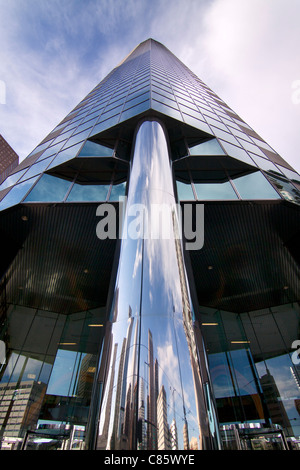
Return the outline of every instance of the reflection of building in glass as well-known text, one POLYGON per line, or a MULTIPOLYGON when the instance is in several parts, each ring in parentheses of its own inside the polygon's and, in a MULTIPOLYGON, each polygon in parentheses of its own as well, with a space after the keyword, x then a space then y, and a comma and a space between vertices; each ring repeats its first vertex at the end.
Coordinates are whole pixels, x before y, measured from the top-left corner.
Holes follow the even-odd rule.
POLYGON ((189 446, 190 450, 198 450, 198 442, 197 438, 193 437, 192 436, 189 446))
POLYGON ((91 395, 94 378, 95 371, 97 363, 97 359, 95 355, 87 354, 83 359, 80 366, 79 379, 78 377, 77 396, 83 397, 87 395, 91 395))
POLYGON ((188 427, 187 423, 185 420, 183 427, 183 432, 184 446, 184 450, 189 450, 189 442, 188 427))
POLYGON ((273 423, 279 424, 284 428, 289 428, 290 422, 287 414, 283 404, 280 398, 280 394, 277 386, 273 376, 271 375, 269 370, 267 368, 267 373, 260 378, 260 383, 262 387, 264 394, 265 401, 268 408, 269 413, 273 423))
POLYGON ((170 436, 170 432, 168 424, 167 415, 167 403, 166 392, 164 387, 162 384, 157 401, 157 416, 158 438, 158 450, 167 450, 171 449, 170 436))
POLYGON ((165 47, 150 38, 139 45, 72 110, 17 167, 14 154, 9 176, 0 184, 0 231, 2 243, 0 274, 0 341, 4 341, 7 358, 0 370, 0 380, 17 399, 1 400, 1 433, 8 439, 41 425, 50 430, 54 421, 83 427, 86 449, 157 449, 159 445, 182 449, 220 449, 219 425, 234 426, 236 440, 244 422, 267 429, 280 425, 288 439, 300 437, 299 404, 299 368, 291 361, 292 343, 300 337, 299 224, 300 175, 219 97, 165 47), (154 194, 173 208, 178 204, 182 212, 182 237, 180 220, 173 218, 172 240, 144 241, 128 238, 125 242, 109 236, 108 228, 120 229, 120 199, 133 194, 135 200, 150 202, 154 194), (32 384, 44 383, 47 393, 32 385, 30 414, 24 415, 28 399, 17 411, 18 394, 29 375, 34 378, 32 384), (201 228, 197 223, 197 208, 204 206, 204 246, 193 250, 193 238, 201 228), (104 221, 107 232, 99 230, 104 221), (125 269, 118 278, 121 263, 125 269), (105 208, 110 214, 98 215, 105 208))
POLYGON ((290 367, 290 370, 293 377, 298 388, 300 389, 300 378, 298 374, 297 376, 297 367, 295 367, 295 371, 293 367, 290 367))
POLYGON ((146 445, 146 437, 145 416, 145 401, 144 386, 144 382, 143 378, 140 378, 140 386, 139 401, 138 422, 138 448, 139 450, 143 450, 147 448, 146 445))
MULTIPOLYGON (((108 400, 106 406, 106 410, 103 428, 102 433, 99 437, 98 440, 98 448, 104 450, 107 448, 108 437, 109 433, 109 426, 110 422, 111 410, 113 394, 114 381, 115 371, 113 367, 110 373, 110 383, 109 387, 108 400)), ((113 364, 115 364, 116 360, 116 356, 118 347, 118 343, 114 345, 113 360, 113 364)))
POLYGON ((0 413, 1 435, 8 439, 10 437, 15 438, 24 437, 27 430, 34 430, 40 413, 46 389, 46 384, 34 381, 24 381, 18 384, 14 383, 2 383, 0 386, 0 413))
POLYGON ((174 417, 173 419, 170 426, 170 430, 171 448, 173 450, 178 450, 178 435, 176 421, 174 417))
POLYGON ((148 381, 149 386, 148 407, 148 412, 147 423, 148 421, 147 431, 148 449, 156 449, 157 444, 156 443, 157 439, 156 432, 157 425, 156 418, 156 392, 155 394, 156 386, 155 373, 153 353, 153 340, 151 331, 149 329, 148 334, 148 366, 149 370, 148 381))

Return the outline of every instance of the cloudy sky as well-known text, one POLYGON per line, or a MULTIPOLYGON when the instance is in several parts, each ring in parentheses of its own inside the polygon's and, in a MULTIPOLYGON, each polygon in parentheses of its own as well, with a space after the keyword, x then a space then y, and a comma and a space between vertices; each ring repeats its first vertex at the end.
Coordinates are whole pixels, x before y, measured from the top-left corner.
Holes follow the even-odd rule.
POLYGON ((150 37, 161 42, 167 47, 209 86, 286 160, 300 173, 300 0, 8 0, 0 0, 0 132, 23 160, 31 151, 90 90, 139 43, 150 37))

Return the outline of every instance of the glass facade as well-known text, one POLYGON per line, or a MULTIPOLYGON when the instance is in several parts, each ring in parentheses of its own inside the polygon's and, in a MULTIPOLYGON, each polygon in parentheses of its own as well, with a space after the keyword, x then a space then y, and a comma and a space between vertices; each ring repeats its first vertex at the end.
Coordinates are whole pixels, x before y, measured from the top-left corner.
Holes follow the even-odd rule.
POLYGON ((10 450, 71 449, 168 451, 214 449, 300 449, 300 337, 299 230, 300 176, 201 80, 161 44, 151 39, 140 44, 74 108, 0 185, 0 230, 2 238, 0 293, 0 446, 10 450), (202 244, 194 244, 202 236, 202 244))

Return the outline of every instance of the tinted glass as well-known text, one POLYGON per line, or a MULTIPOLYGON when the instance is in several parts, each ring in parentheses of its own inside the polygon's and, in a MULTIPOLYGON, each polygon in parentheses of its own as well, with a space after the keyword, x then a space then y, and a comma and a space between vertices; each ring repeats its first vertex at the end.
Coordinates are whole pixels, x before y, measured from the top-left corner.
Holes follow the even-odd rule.
POLYGON ((77 202, 84 201, 105 201, 108 193, 109 185, 88 185, 74 184, 74 185, 67 199, 68 202, 77 201, 77 202))
POLYGON ((195 146, 190 148, 190 154, 193 155, 225 155, 225 153, 216 139, 215 139, 208 141, 195 146))
POLYGON ((276 199, 281 198, 275 190, 263 175, 259 172, 255 172, 238 178, 234 178, 233 182, 238 191, 240 195, 243 199, 276 199))
POLYGON ((76 157, 77 153, 82 145, 82 141, 76 145, 67 148, 58 153, 54 160, 49 167, 50 168, 54 167, 66 161, 76 157))
POLYGON ((38 177, 35 177, 28 180, 13 187, 10 191, 3 199, 1 202, 0 207, 1 210, 19 203, 27 193, 38 177))
POLYGON ((232 187, 229 181, 222 183, 204 183, 194 184, 196 191, 198 200, 220 200, 237 199, 237 196, 232 187))
POLYGON ((187 184, 182 182, 177 181, 177 185, 178 199, 181 200, 194 200, 194 194, 192 189, 191 184, 187 184))
POLYGON ((43 202, 62 201, 64 198, 71 184, 71 182, 63 179, 52 176, 53 175, 44 174, 33 189, 29 194, 25 200, 25 202, 43 202))
POLYGON ((80 157, 101 156, 112 156, 113 154, 113 149, 104 146, 90 141, 87 141, 84 145, 78 156, 80 157))
POLYGON ((111 191, 109 199, 111 201, 118 201, 120 197, 121 198, 125 196, 126 187, 126 183, 124 181, 124 183, 113 185, 111 191))

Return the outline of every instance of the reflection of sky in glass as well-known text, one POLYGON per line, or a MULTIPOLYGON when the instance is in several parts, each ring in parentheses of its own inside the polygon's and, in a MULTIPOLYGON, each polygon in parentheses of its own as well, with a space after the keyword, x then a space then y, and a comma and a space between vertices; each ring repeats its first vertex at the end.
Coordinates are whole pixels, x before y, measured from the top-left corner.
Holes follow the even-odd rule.
POLYGON ((87 141, 80 152, 78 156, 80 157, 97 156, 112 156, 113 152, 113 150, 102 145, 89 141, 87 141))
POLYGON ((27 202, 34 201, 38 202, 39 201, 49 202, 54 201, 62 201, 67 191, 70 186, 71 182, 63 179, 52 176, 53 175, 44 174, 29 194, 25 200, 27 202))
POLYGON ((192 188, 190 183, 187 184, 179 181, 177 181, 177 188, 179 200, 195 200, 192 188))
POLYGON ((223 200, 230 199, 238 199, 230 183, 228 181, 223 183, 213 183, 207 184, 203 183, 194 185, 196 190, 197 196, 199 200, 215 200, 219 199, 223 200))
POLYGON ((50 394, 64 396, 72 396, 76 394, 76 384, 74 381, 78 379, 78 377, 76 378, 75 368, 80 369, 80 364, 84 356, 85 355, 74 351, 66 350, 59 349, 56 356, 52 371, 47 389, 47 394, 50 394))
POLYGON ((237 189, 240 195, 244 199, 277 199, 280 197, 263 175, 259 171, 251 174, 243 176, 239 178, 234 178, 233 182, 237 189))
POLYGON ((109 189, 109 185, 88 185, 74 184, 74 185, 68 196, 67 201, 71 202, 72 201, 105 201, 109 189))
POLYGON ((268 368, 269 372, 273 378, 280 395, 279 399, 284 406, 291 424, 294 429, 295 435, 300 435, 300 417, 295 406, 295 399, 300 399, 300 391, 292 374, 290 369, 293 365, 290 356, 287 354, 269 359, 265 362, 257 363, 256 365, 258 372, 260 378, 267 374, 266 366, 268 368))
POLYGON ((109 199, 111 201, 118 201, 120 196, 125 196, 126 184, 126 182, 115 185, 113 185, 111 191, 109 199))
POLYGON ((37 381, 47 383, 49 375, 51 369, 51 365, 40 360, 24 356, 25 355, 18 355, 17 353, 13 352, 10 357, 4 373, 1 380, 1 383, 16 382, 21 378, 21 383, 25 381, 37 381))
POLYGON ((7 207, 11 206, 20 202, 30 188, 34 183, 38 177, 34 177, 30 179, 13 187, 10 191, 3 199, 0 204, 0 209, 4 209, 7 207))

